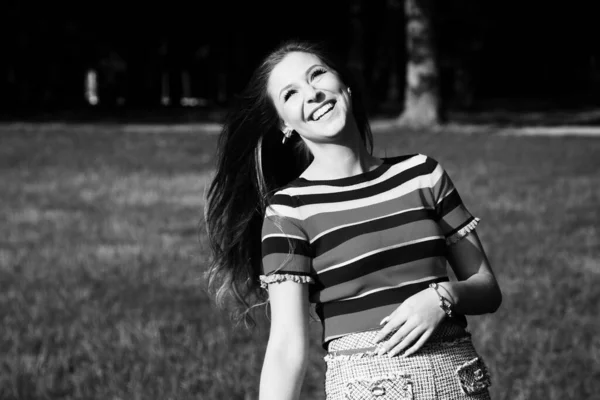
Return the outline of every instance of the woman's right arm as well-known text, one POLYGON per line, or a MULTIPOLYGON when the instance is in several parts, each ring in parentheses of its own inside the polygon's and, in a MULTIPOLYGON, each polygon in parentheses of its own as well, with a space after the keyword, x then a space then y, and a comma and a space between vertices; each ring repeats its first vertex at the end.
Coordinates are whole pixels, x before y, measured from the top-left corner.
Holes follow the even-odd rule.
POLYGON ((284 281, 282 282, 269 284, 269 298, 271 310, 271 327, 260 379, 259 400, 298 400, 308 364, 309 336, 308 331, 309 312, 308 286, 294 281, 284 281))

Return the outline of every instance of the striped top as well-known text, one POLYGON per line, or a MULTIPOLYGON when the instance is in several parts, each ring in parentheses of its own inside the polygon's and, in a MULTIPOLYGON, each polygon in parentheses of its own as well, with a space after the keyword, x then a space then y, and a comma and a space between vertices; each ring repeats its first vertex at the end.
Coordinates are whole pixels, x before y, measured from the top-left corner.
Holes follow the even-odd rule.
MULTIPOLYGON (((474 229, 479 219, 473 217, 465 207, 449 176, 435 159, 419 154, 383 159, 382 164, 370 171, 346 178, 314 181, 298 178, 274 194, 266 211, 262 231, 262 259, 263 273, 261 280, 263 285, 289 279, 309 283, 309 300, 316 305, 316 310, 323 326, 323 345, 326 349, 328 341, 347 334, 379 328, 379 323, 407 298, 424 289, 432 282, 448 281, 446 266, 446 247, 474 229)), ((459 316, 460 321, 466 324, 466 318, 459 316)))

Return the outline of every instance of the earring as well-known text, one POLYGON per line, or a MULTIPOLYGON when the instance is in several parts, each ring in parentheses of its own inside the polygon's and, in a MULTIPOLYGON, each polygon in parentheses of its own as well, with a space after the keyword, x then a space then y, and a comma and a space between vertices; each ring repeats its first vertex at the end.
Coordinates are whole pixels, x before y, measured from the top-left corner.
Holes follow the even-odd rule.
POLYGON ((289 128, 286 128, 283 132, 283 137, 282 144, 285 144, 286 140, 290 138, 292 136, 293 130, 289 128))
POLYGON ((347 90, 349 95, 351 96, 352 92, 351 94, 351 89, 349 86, 347 90))

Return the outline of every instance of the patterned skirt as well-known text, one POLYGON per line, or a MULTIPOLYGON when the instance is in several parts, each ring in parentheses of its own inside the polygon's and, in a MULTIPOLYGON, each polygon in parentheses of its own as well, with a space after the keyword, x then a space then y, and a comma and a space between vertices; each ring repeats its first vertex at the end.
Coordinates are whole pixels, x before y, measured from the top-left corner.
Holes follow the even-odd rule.
POLYGON ((485 365, 473 346, 470 334, 461 326, 444 321, 438 328, 423 347, 417 352, 407 358, 382 356, 377 355, 373 340, 378 331, 366 331, 352 334, 330 341, 325 359, 327 368, 326 372, 325 389, 327 400, 350 400, 365 399, 384 400, 388 399, 419 400, 490 400, 488 388, 491 384, 489 373, 485 365))

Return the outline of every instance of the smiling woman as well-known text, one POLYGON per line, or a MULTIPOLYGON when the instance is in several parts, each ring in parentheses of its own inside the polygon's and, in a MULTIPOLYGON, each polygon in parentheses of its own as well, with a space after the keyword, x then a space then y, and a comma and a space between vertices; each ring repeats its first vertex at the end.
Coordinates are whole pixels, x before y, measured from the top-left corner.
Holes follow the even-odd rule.
MULTIPOLYGON (((294 130, 301 136, 313 154, 318 147, 314 143, 325 143, 333 137, 346 131, 346 124, 354 121, 348 117, 351 113, 350 88, 343 83, 336 71, 325 65, 316 55, 302 52, 292 52, 286 57, 273 69, 268 82, 268 92, 281 119, 281 130, 294 130)), ((357 127, 353 127, 353 131, 357 131, 357 127)))
POLYGON ((316 54, 296 51, 291 52, 274 67, 269 77, 267 90, 280 119, 279 128, 289 136, 294 132, 298 134, 314 159, 302 174, 304 178, 323 177, 323 172, 343 176, 354 171, 341 171, 337 169, 340 165, 326 155, 332 150, 337 153, 340 149, 347 148, 361 153, 364 160, 375 165, 379 162, 370 156, 362 140, 356 121, 352 116, 352 92, 350 87, 343 82, 338 72, 323 62, 316 54), (322 165, 323 161, 330 165, 322 165))
POLYGON ((205 214, 213 258, 208 274, 209 286, 220 305, 231 295, 241 307, 240 316, 247 318, 250 308, 268 302, 271 309, 271 329, 260 381, 260 399, 298 399, 307 366, 309 305, 314 303, 323 328, 323 347, 327 350, 326 399, 487 399, 490 380, 487 369, 470 341, 465 315, 495 312, 502 296, 475 230, 479 220, 467 210, 447 173, 437 161, 423 154, 408 154, 382 159, 372 156, 372 137, 359 90, 343 67, 311 43, 286 43, 266 57, 253 76, 240 102, 230 113, 220 138, 218 170, 209 188, 205 214), (445 263, 450 262, 458 281, 450 282, 445 263))

